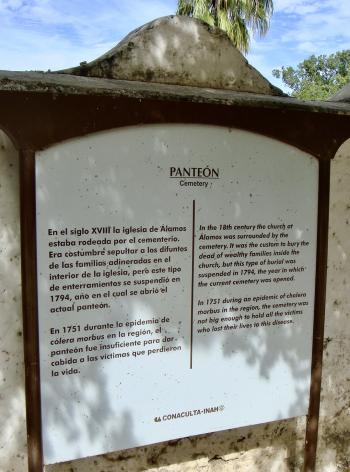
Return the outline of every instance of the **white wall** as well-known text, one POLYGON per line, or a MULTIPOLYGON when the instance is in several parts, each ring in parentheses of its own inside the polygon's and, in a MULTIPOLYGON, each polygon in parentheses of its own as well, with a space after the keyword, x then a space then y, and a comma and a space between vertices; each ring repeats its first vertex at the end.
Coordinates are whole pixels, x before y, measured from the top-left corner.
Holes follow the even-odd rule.
POLYGON ((21 304, 20 254, 19 190, 18 163, 18 156, 10 140, 0 131, 0 416, 1 420, 0 435, 0 470, 4 472, 8 470, 20 471, 25 470, 26 458, 26 439, 23 350, 21 304))
MULTIPOLYGON (((321 472, 344 472, 350 469, 350 370, 350 343, 350 268, 349 264, 350 246, 349 230, 350 222, 350 141, 340 148, 332 165, 329 246, 329 262, 323 384, 321 411, 321 423, 317 470, 321 472)), ((280 472, 297 470, 301 468, 304 430, 304 417, 262 425, 195 437, 93 458, 47 467, 49 472, 166 471, 199 471, 203 472, 238 471, 280 472)), ((23 472, 27 470, 25 435, 25 410, 21 307, 18 162, 18 156, 9 139, 0 131, 0 361, 0 472, 23 472)))

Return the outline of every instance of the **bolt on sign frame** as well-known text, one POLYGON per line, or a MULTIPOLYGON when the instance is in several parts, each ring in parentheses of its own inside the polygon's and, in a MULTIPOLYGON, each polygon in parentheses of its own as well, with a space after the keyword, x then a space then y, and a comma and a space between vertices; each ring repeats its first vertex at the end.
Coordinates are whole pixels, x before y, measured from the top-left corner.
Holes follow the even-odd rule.
POLYGON ((186 87, 109 80, 81 79, 76 77, 68 79, 59 75, 5 73, 0 84, 0 126, 13 140, 19 152, 20 159, 22 282, 26 392, 29 471, 36 472, 43 470, 42 431, 40 388, 37 266, 36 221, 36 196, 35 153, 55 143, 101 131, 137 125, 158 124, 187 124, 212 125, 248 131, 283 142, 308 153, 317 158, 319 163, 316 272, 313 339, 311 367, 311 384, 305 441, 304 470, 308 472, 315 470, 321 380, 324 327, 329 202, 330 162, 339 146, 349 137, 350 109, 346 104, 326 103, 303 103, 292 99, 186 87))

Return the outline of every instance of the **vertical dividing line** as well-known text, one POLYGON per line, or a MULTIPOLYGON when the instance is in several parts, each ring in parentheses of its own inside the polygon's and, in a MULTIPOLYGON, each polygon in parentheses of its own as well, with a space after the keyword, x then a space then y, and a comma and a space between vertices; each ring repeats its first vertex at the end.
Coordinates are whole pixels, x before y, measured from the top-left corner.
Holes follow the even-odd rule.
POLYGON ((194 271, 195 249, 195 200, 193 200, 192 211, 192 266, 191 289, 191 323, 190 346, 190 369, 192 369, 193 361, 193 320, 194 298, 194 271))

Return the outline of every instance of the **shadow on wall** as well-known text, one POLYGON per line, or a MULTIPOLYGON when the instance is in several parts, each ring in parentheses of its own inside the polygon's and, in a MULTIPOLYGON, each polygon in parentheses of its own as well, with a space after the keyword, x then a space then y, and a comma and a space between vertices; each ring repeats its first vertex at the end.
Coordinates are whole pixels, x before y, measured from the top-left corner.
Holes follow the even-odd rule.
POLYGON ((18 472, 27 470, 24 379, 23 345, 22 332, 21 307, 20 250, 19 199, 19 189, 18 154, 8 136, 0 130, 0 415, 1 419, 0 438, 0 470, 14 470, 18 472))
POLYGON ((127 472, 155 471, 170 472, 191 472, 198 470, 205 472, 242 472, 288 472, 301 470, 303 461, 303 442, 304 418, 275 422, 185 438, 134 449, 58 464, 46 466, 46 472, 127 472))

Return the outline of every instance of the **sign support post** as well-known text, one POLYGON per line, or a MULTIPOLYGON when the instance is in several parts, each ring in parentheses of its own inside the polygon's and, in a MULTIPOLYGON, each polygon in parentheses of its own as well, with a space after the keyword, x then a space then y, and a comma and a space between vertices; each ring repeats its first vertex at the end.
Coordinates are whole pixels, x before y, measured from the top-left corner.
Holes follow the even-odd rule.
POLYGON ((36 246, 35 173, 35 152, 23 150, 20 153, 20 185, 21 193, 20 197, 21 203, 20 207, 21 215, 21 248, 23 321, 24 343, 27 422, 28 468, 30 472, 37 472, 43 470, 41 432, 40 376, 39 364, 40 360, 39 351, 37 296, 36 246))
POLYGON ((313 338, 313 343, 311 373, 311 383, 310 390, 309 409, 307 419, 305 439, 305 445, 304 468, 305 472, 315 472, 320 402, 324 335, 326 292, 327 260, 328 236, 329 213, 330 173, 330 161, 321 161, 319 172, 320 187, 318 209, 318 240, 317 255, 315 308, 313 338))

